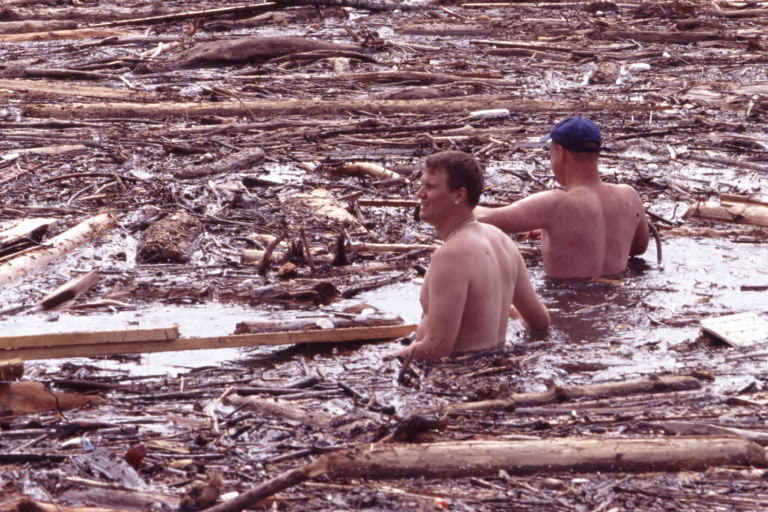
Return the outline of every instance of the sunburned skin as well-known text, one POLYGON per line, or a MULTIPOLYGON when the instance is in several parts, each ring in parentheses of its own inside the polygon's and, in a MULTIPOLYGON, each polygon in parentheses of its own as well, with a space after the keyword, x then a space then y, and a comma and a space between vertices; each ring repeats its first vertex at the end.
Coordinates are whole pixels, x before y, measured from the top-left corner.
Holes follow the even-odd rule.
POLYGON ((602 183, 597 170, 597 156, 574 153, 553 142, 552 147, 552 165, 557 181, 565 186, 565 190, 552 190, 535 194, 502 208, 476 208, 475 213, 479 221, 491 224, 508 233, 521 232, 540 229, 542 233, 542 252, 545 274, 555 278, 586 278, 618 274, 626 268, 629 256, 645 253, 648 243, 648 228, 642 201, 631 186, 602 183))
POLYGON ((536 330, 546 330, 549 326, 549 314, 533 290, 522 258, 515 244, 503 232, 492 226, 476 222, 461 193, 455 194, 448 190, 446 172, 428 171, 424 174, 417 196, 421 201, 421 218, 435 226, 444 238, 444 244, 434 253, 421 290, 420 299, 423 315, 416 334, 416 342, 387 356, 404 356, 410 354, 414 357, 423 359, 443 357, 458 352, 470 352, 500 348, 505 342, 510 310, 513 303, 526 327, 536 330))

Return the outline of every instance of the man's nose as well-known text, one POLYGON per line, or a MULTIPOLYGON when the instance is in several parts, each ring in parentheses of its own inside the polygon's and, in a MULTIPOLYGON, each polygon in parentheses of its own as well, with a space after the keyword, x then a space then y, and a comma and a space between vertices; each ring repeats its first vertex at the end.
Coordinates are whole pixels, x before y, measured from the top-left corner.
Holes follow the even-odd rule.
POLYGON ((417 189, 416 193, 416 197, 421 198, 425 197, 426 193, 425 195, 424 187, 422 186, 421 186, 417 189))

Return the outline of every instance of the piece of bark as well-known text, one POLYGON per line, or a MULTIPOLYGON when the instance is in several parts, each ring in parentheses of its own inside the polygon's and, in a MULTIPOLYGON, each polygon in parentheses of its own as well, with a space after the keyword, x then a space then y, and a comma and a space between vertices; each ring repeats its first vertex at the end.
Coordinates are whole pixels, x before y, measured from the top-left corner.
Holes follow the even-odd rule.
POLYGON ((87 405, 97 405, 105 401, 102 397, 93 395, 81 395, 70 393, 53 392, 47 389, 40 382, 25 381, 0 384, 0 416, 29 414, 38 412, 64 410, 87 405))
POLYGON ((63 305, 76 299, 96 285, 100 277, 97 271, 93 270, 64 284, 49 294, 39 302, 39 306, 46 311, 63 305))
POLYGON ((0 361, 0 381, 20 380, 23 376, 24 370, 24 360, 15 358, 14 359, 4 360, 0 361))
POLYGON ((682 376, 651 376, 651 377, 627 381, 619 381, 590 385, 567 387, 554 386, 543 392, 513 394, 505 398, 448 405, 443 408, 449 412, 488 410, 513 410, 517 407, 540 405, 557 401, 573 400, 579 398, 594 398, 656 392, 683 391, 701 388, 701 382, 694 377, 682 376))
POLYGON ((86 243, 91 240, 100 236, 115 225, 115 217, 113 213, 102 213, 84 221, 61 234, 50 239, 45 246, 31 248, 7 261, 0 262, 0 286, 7 284, 29 273, 46 265, 77 247, 86 243))
POLYGON ((224 400, 228 403, 237 406, 242 406, 257 412, 261 415, 269 417, 284 419, 315 427, 326 427, 330 425, 334 418, 332 415, 317 411, 307 411, 297 407, 286 401, 273 398, 265 399, 259 398, 254 396, 242 397, 238 395, 231 395, 224 400))
POLYGON ((188 179, 209 176, 226 173, 230 173, 247 169, 250 170, 255 166, 262 163, 265 158, 265 154, 263 150, 259 148, 255 148, 238 152, 225 157, 212 164, 208 164, 189 168, 178 172, 174 175, 181 179, 188 179))
POLYGON ((477 110, 506 108, 512 112, 530 112, 563 113, 576 111, 589 112, 604 111, 627 112, 647 112, 662 108, 648 102, 620 102, 608 100, 596 100, 585 103, 577 101, 525 100, 513 95, 477 95, 463 97, 416 102, 407 100, 374 100, 370 99, 334 100, 287 99, 279 100, 202 102, 131 103, 26 103, 21 105, 22 115, 31 118, 77 119, 126 117, 135 118, 146 118, 175 116, 184 118, 248 116, 252 115, 268 117, 295 115, 313 116, 324 115, 346 115, 351 111, 363 111, 375 114, 421 113, 426 114, 469 112, 477 110))
POLYGON ((227 63, 246 62, 257 62, 296 53, 306 52, 316 50, 360 50, 359 45, 345 45, 299 37, 249 37, 236 39, 201 43, 175 57, 172 66, 176 68, 185 68, 218 65, 227 63))
POLYGON ((203 231, 203 225, 198 219, 183 211, 168 216, 156 222, 144 231, 137 252, 137 261, 141 263, 188 263, 196 241, 203 231))

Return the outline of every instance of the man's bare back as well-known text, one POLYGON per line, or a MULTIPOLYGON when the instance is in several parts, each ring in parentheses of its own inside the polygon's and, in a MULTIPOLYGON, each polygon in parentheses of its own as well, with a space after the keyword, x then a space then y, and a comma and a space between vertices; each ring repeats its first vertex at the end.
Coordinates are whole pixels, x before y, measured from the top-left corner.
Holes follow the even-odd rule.
POLYGON ((553 142, 551 150, 552 169, 558 182, 565 186, 565 190, 553 190, 537 193, 505 207, 492 209, 479 207, 474 210, 478 220, 492 224, 509 233, 541 229, 542 235, 542 253, 545 271, 548 276, 558 278, 583 278, 616 274, 625 270, 629 256, 644 253, 648 244, 648 229, 643 206, 638 194, 630 186, 606 184, 601 181, 597 167, 597 152, 583 153, 571 151, 553 142))

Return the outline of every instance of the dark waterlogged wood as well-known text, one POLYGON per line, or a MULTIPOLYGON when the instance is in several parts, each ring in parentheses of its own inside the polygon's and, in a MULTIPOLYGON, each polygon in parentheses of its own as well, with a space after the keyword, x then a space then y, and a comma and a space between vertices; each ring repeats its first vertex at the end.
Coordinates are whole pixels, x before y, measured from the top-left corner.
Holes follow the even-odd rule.
POLYGON ((64 284, 49 294, 39 302, 39 306, 43 309, 49 310, 63 305, 68 302, 75 300, 95 286, 98 282, 100 277, 97 271, 93 270, 64 284))
POLYGON ((196 242, 203 231, 203 225, 198 219, 185 212, 177 212, 154 223, 143 233, 137 252, 137 261, 141 263, 185 263, 189 261, 196 242))
POLYGON ((215 175, 230 172, 234 172, 251 169, 264 161, 265 155, 264 151, 259 148, 253 148, 228 155, 218 160, 214 163, 184 169, 176 173, 176 177, 183 179, 192 179, 215 175))

